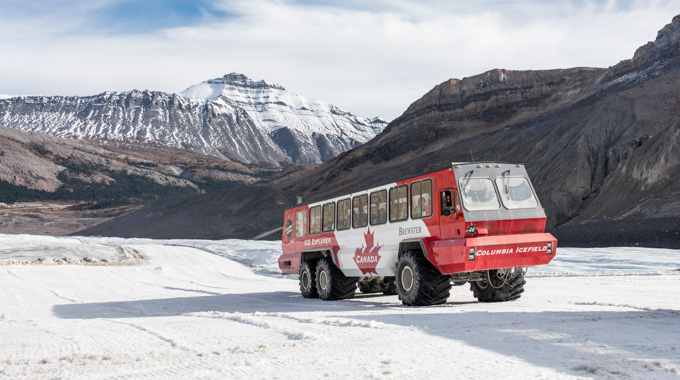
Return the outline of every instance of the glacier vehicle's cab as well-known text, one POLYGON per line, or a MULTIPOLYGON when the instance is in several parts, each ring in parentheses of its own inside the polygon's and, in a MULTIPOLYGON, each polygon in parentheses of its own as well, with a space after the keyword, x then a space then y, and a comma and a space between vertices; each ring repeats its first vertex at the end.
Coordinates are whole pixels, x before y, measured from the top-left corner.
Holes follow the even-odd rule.
POLYGON ((405 305, 428 305, 444 303, 448 297, 451 286, 470 283, 474 295, 480 302, 506 301, 519 298, 523 291, 525 268, 549 263, 556 253, 557 240, 545 231, 546 217, 523 165, 498 163, 455 163, 447 169, 293 208, 285 211, 281 254, 278 265, 285 274, 299 274, 300 289, 303 297, 333 300, 353 297, 357 287, 363 292, 381 292, 398 295, 405 305))

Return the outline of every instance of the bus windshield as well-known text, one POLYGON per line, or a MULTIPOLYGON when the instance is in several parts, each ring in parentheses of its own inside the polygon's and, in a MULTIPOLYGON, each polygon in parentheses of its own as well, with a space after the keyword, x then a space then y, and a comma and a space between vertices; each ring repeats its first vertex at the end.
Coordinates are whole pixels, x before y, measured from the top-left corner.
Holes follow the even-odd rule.
POLYGON ((465 178, 460 180, 460 193, 462 194, 463 206, 469 211, 483 211, 498 210, 500 206, 497 194, 491 179, 485 178, 465 178))
POLYGON ((511 209, 534 208, 538 207, 538 203, 528 182, 524 177, 496 177, 496 184, 501 194, 501 198, 503 203, 506 208, 511 209))

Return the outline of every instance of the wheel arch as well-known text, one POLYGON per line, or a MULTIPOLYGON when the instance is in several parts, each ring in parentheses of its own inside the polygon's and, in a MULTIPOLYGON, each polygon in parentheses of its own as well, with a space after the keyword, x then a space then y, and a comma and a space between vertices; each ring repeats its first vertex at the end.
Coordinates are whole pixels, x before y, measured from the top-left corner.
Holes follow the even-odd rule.
POLYGON ((321 259, 321 258, 325 257, 324 252, 326 251, 322 250, 315 250, 311 251, 305 251, 301 253, 301 262, 303 262, 307 260, 321 259))
POLYGON ((425 244, 422 239, 415 239, 411 240, 404 240, 399 243, 397 261, 405 253, 409 251, 418 251, 422 253, 425 258, 429 261, 429 257, 427 249, 425 244))

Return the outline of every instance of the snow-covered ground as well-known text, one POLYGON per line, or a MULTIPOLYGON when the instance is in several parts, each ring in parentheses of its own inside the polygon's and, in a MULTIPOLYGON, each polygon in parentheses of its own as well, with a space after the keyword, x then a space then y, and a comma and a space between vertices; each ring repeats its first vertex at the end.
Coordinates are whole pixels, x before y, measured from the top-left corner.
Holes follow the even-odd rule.
POLYGON ((515 302, 490 304, 476 303, 467 286, 453 288, 447 305, 417 308, 402 306, 396 296, 358 295, 352 300, 333 302, 301 298, 295 276, 277 276, 276 259, 281 251, 278 242, 125 239, 107 238, 64 238, 0 234, 0 378, 216 378, 271 379, 366 378, 370 379, 447 378, 679 378, 680 370, 680 251, 642 248, 560 249, 552 264, 529 271, 524 296, 515 302), (136 265, 125 261, 125 254, 134 256, 136 265))

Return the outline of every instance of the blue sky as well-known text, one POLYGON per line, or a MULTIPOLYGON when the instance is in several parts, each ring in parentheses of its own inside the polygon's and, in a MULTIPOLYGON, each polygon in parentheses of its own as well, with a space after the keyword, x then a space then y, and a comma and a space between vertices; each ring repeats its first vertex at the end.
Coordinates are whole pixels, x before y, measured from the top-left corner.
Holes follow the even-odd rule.
POLYGON ((495 68, 518 69, 546 69, 582 66, 607 67, 632 56, 636 48, 655 38, 656 32, 680 12, 680 4, 669 0, 634 1, 540 0, 417 1, 413 0, 372 1, 290 0, 6 0, 0 1, 0 94, 89 95, 109 91, 144 89, 178 92, 195 83, 234 72, 280 84, 297 93, 331 103, 362 116, 395 117, 435 85, 451 78, 463 78, 495 68))
POLYGON ((199 1, 179 0, 147 0, 143 1, 131 0, 112 2, 92 13, 96 22, 92 27, 101 26, 101 31, 115 33, 147 33, 163 29, 199 25, 203 23, 230 17, 230 13, 222 9, 217 9, 213 1, 203 0, 199 1))
POLYGON ((7 18, 23 19, 28 21, 37 20, 53 21, 57 19, 72 24, 64 29, 64 33, 133 34, 144 34, 170 28, 193 26, 228 18, 232 16, 219 2, 211 0, 117 0, 92 1, 71 0, 3 0, 0 4, 0 12, 7 18))

